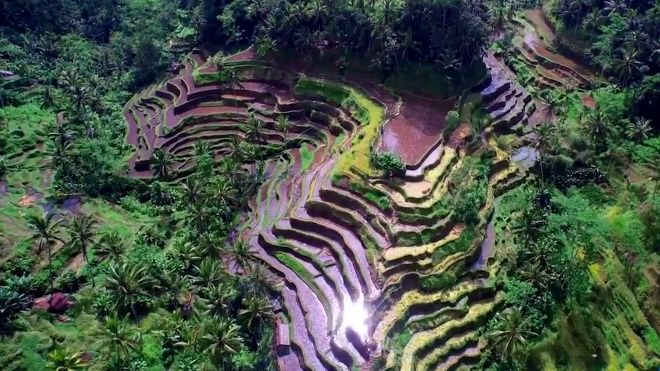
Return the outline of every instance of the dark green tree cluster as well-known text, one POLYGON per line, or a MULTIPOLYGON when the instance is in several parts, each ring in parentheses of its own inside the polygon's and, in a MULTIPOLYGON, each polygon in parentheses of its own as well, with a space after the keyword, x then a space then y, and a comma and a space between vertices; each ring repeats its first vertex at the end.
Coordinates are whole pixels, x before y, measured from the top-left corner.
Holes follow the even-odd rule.
POLYGON ((635 95, 637 100, 636 113, 654 121, 656 128, 660 127, 657 111, 652 108, 654 103, 659 101, 657 75, 660 71, 660 4, 654 1, 620 0, 607 0, 581 1, 559 0, 553 10, 553 15, 560 19, 564 27, 570 30, 580 31, 581 35, 590 46, 587 52, 593 62, 614 80, 626 86, 632 86, 639 89, 635 95))
POLYGON ((323 0, 304 1, 264 0, 239 0, 231 3, 223 11, 220 20, 231 41, 255 40, 259 48, 265 53, 274 49, 294 49, 300 52, 316 55, 332 51, 355 57, 367 55, 367 62, 376 70, 388 74, 398 66, 413 63, 431 64, 442 72, 456 72, 479 60, 485 49, 488 34, 485 25, 487 9, 483 1, 452 0, 448 1, 429 0, 399 1, 394 0, 338 2, 323 0))

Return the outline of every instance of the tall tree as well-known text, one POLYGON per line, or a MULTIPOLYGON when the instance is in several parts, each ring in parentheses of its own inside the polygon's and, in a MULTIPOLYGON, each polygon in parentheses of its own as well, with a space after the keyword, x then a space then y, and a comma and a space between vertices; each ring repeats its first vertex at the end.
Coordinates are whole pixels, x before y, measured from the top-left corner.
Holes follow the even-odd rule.
POLYGON ((50 213, 45 215, 29 215, 27 221, 32 233, 31 239, 37 242, 38 251, 40 252, 46 249, 48 254, 48 260, 50 277, 51 295, 51 299, 54 291, 54 273, 52 267, 52 247, 56 240, 64 243, 63 239, 60 237, 61 229, 64 219, 54 219, 58 215, 54 213, 50 213))
POLYGON ((518 308, 510 308, 500 313, 496 317, 496 323, 493 331, 488 334, 492 346, 503 358, 510 359, 514 358, 531 337, 537 336, 536 334, 526 329, 530 318, 523 319, 521 312, 518 308))
POLYGON ((240 335, 240 328, 232 320, 224 318, 215 318, 204 325, 204 334, 200 340, 202 347, 202 352, 210 357, 214 363, 220 365, 220 369, 227 370, 229 367, 230 357, 239 352, 243 345, 243 340, 240 335))
POLYGON ((164 151, 160 148, 156 148, 153 153, 152 158, 152 162, 150 167, 154 172, 154 176, 160 179, 168 179, 170 175, 173 170, 172 166, 173 162, 173 158, 171 154, 164 151))
POLYGON ((148 289, 155 285, 155 280, 148 274, 146 265, 139 265, 134 263, 122 262, 112 262, 108 268, 106 282, 105 286, 116 301, 116 310, 121 310, 130 309, 135 319, 138 317, 136 307, 140 300, 146 298, 149 294, 148 289))
MULTIPOLYGON (((70 244, 78 248, 82 252, 85 262, 89 265, 88 249, 95 241, 96 230, 98 225, 98 222, 90 216, 85 214, 79 214, 74 216, 74 218, 70 226, 69 225, 70 244)), ((92 281, 92 287, 95 287, 94 274, 91 275, 92 281)))

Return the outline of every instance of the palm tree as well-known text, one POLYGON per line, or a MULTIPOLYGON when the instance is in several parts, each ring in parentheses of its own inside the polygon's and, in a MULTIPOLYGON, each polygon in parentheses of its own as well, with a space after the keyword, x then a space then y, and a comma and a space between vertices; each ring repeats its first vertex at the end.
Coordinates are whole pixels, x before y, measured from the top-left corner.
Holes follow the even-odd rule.
POLYGON ((279 115, 277 118, 276 126, 277 130, 283 132, 285 135, 291 128, 291 123, 285 115, 279 115))
MULTIPOLYGON (((547 122, 543 122, 538 125, 534 127, 533 131, 537 138, 536 146, 540 154, 546 152, 549 142, 553 135, 555 128, 551 123, 547 122)), ((541 173, 541 181, 544 181, 543 170, 542 162, 541 161, 539 166, 541 173)))
POLYGON ((411 31, 410 30, 405 33, 402 43, 401 41, 401 57, 408 63, 410 56, 413 52, 419 54, 421 53, 420 49, 418 48, 419 42, 415 40, 411 31))
POLYGON ((237 353, 243 346, 243 340, 240 335, 240 328, 232 320, 224 318, 215 318, 204 324, 204 334, 200 340, 202 347, 202 352, 211 358, 213 362, 220 365, 220 369, 227 370, 226 366, 231 356, 237 353))
POLYGON ((628 124, 626 130, 626 134, 630 140, 640 143, 644 140, 648 138, 649 133, 651 132, 652 128, 650 124, 650 120, 638 117, 635 117, 633 121, 628 124))
POLYGON ((253 141, 259 143, 263 143, 266 141, 266 137, 263 131, 265 127, 264 122, 256 117, 252 112, 249 118, 248 123, 245 129, 246 133, 245 133, 247 141, 253 141))
POLYGON ((294 38, 294 44, 297 51, 303 53, 308 53, 315 49, 316 45, 314 34, 308 29, 304 28, 299 32, 295 33, 294 38))
MULTIPOLYGON (((655 160, 644 164, 644 166, 650 170, 653 174, 646 180, 654 182, 654 186, 652 195, 651 199, 653 202, 658 188, 660 184, 660 157, 656 156, 655 160)), ((655 203, 652 204, 655 205, 655 203)))
MULTIPOLYGON (((98 222, 90 216, 82 213, 75 216, 69 228, 69 233, 71 237, 69 244, 78 248, 82 252, 85 262, 89 265, 88 251, 88 247, 94 243, 95 235, 98 222)), ((95 287, 94 275, 92 273, 92 287, 95 287)))
POLYGON ((535 239, 539 232, 543 224, 543 219, 542 214, 538 209, 531 207, 527 207, 522 210, 520 216, 514 219, 512 223, 513 231, 518 234, 521 234, 523 239, 523 247, 529 246, 529 243, 535 239))
POLYGON ((311 18, 313 18, 316 24, 319 30, 322 24, 323 24, 323 20, 327 17, 328 12, 328 8, 325 4, 325 0, 313 0, 307 4, 307 11, 311 18))
POLYGON ((99 243, 95 247, 96 252, 104 257, 110 257, 111 259, 116 261, 123 257, 125 252, 127 248, 127 244, 124 238, 119 235, 115 230, 102 236, 99 243))
POLYGON ((111 316, 106 317, 104 326, 100 330, 97 337, 99 338, 99 347, 105 360, 114 355, 124 359, 131 355, 129 354, 139 352, 139 342, 136 338, 136 334, 125 318, 121 318, 114 312, 111 316))
POLYGON ((137 316, 136 306, 140 299, 148 295, 148 289, 155 285, 155 280, 148 274, 146 265, 133 264, 126 262, 119 263, 113 262, 108 268, 106 283, 106 287, 110 292, 116 301, 116 310, 125 310, 129 307, 135 319, 137 316))
POLYGON ((589 141, 594 146, 598 146, 606 142, 610 134, 610 128, 609 123, 603 111, 596 107, 596 109, 589 111, 583 118, 581 124, 582 125, 581 129, 582 133, 589 141))
POLYGON ((196 203, 192 204, 188 211, 190 215, 190 220, 193 224, 196 231, 197 236, 201 235, 206 229, 208 223, 210 211, 205 202, 201 201, 196 203))
POLYGON ((192 148, 193 156, 197 158, 201 157, 202 155, 209 154, 210 152, 210 147, 208 143, 199 139, 197 139, 194 143, 194 144, 192 148))
POLYGON ((263 325, 274 319, 273 306, 262 296, 254 296, 254 295, 247 298, 243 298, 242 304, 244 308, 239 311, 238 316, 246 325, 248 329, 254 328, 258 328, 263 325))
POLYGON ((251 266, 250 271, 245 276, 241 277, 241 285, 244 289, 247 295, 268 295, 270 289, 274 289, 277 282, 273 279, 271 274, 263 263, 256 263, 251 266))
POLYGON ((46 368, 53 371, 73 371, 87 369, 88 362, 84 358, 84 352, 71 353, 68 349, 65 350, 58 348, 48 354, 46 368))
POLYGON ((647 67, 640 59, 640 54, 638 50, 628 48, 622 50, 619 58, 616 58, 613 63, 613 69, 619 76, 619 78, 625 85, 630 79, 640 75, 647 67))
POLYGON ((198 202, 203 196, 204 188, 199 178, 193 175, 187 178, 182 182, 181 186, 182 198, 182 202, 186 205, 194 204, 198 202))
POLYGON ((608 0, 606 1, 605 2, 605 6, 603 9, 609 19, 611 17, 615 14, 623 14, 627 8, 626 0, 608 0))
POLYGON ((184 270, 188 270, 201 260, 201 255, 198 247, 189 242, 182 243, 177 241, 176 240, 173 244, 172 248, 174 256, 183 264, 184 270))
POLYGON ((215 259, 211 258, 207 258, 202 261, 200 265, 194 268, 195 274, 193 280, 194 283, 199 286, 208 287, 215 285, 221 281, 225 277, 224 270, 221 266, 219 261, 215 259))
POLYGON ((209 287, 208 289, 204 290, 204 296, 202 300, 206 308, 205 314, 214 317, 221 317, 233 311, 233 304, 238 296, 238 293, 233 285, 224 283, 219 283, 214 286, 209 287))
MULTIPOLYGON (((236 96, 236 87, 241 88, 239 89, 244 89, 244 87, 241 83, 241 77, 234 68, 228 68, 223 71, 223 77, 226 85, 230 87, 235 98, 236 96)), ((235 103, 237 112, 239 111, 238 100, 235 99, 235 103)))
POLYGON ((233 135, 228 143, 228 153, 229 157, 235 159, 234 164, 242 161, 245 146, 246 142, 239 137, 241 136, 233 135))
POLYGON ((69 163, 70 159, 69 155, 72 148, 72 144, 67 142, 63 143, 60 141, 50 141, 45 150, 44 156, 47 162, 47 167, 53 170, 60 172, 67 173, 69 169, 69 163))
POLYGON ((243 269, 241 270, 246 271, 250 268, 251 263, 257 259, 257 254, 253 251, 249 245, 242 240, 238 240, 236 244, 229 249, 226 254, 228 263, 232 262, 233 264, 231 271, 235 270, 237 267, 243 269))
POLYGON ((162 291, 165 293, 168 298, 169 303, 173 308, 177 305, 180 294, 189 288, 189 281, 180 275, 179 272, 173 271, 167 271, 159 277, 160 286, 162 291))
POLYGON ((216 200, 222 204, 230 206, 236 205, 239 197, 238 196, 239 191, 234 185, 230 178, 224 177, 218 177, 213 183, 212 189, 216 196, 216 200))
POLYGON ((152 158, 152 163, 150 167, 154 172, 154 176, 160 179, 167 179, 173 170, 172 168, 173 158, 171 154, 165 152, 160 148, 156 148, 153 153, 152 158))
POLYGON ((52 268, 52 247, 55 241, 65 242, 58 236, 61 231, 61 227, 64 219, 54 220, 56 214, 50 213, 51 214, 41 215, 29 215, 27 221, 29 226, 32 231, 31 239, 37 242, 38 251, 40 252, 47 248, 50 275, 51 297, 54 290, 54 276, 52 268))
POLYGON ((492 342, 492 346, 504 359, 512 359, 521 349, 526 343, 528 339, 537 335, 533 332, 527 330, 527 325, 530 319, 529 317, 523 320, 521 312, 518 308, 510 308, 500 313, 496 317, 496 323, 494 331, 487 335, 492 342))

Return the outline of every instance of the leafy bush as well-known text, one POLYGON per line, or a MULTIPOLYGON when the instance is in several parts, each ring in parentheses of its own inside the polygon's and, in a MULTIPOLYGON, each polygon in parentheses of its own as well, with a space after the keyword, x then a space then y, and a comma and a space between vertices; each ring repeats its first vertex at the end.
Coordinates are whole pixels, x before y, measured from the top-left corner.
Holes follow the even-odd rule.
POLYGON ((446 135, 449 135, 459 126, 460 122, 460 113, 454 110, 450 110, 447 114, 445 118, 447 124, 446 125, 445 131, 444 131, 446 135))
POLYGON ((420 281, 421 286, 423 290, 428 291, 441 291, 450 288, 456 281, 456 275, 452 272, 447 272, 443 274, 432 275, 423 277, 420 281))
POLYGON ((58 278, 57 282, 61 290, 65 292, 73 292, 77 290, 78 286, 78 279, 77 275, 75 271, 71 269, 67 269, 67 270, 60 274, 59 278, 58 278))
POLYGON ((388 176, 393 176, 402 175, 405 171, 405 164, 401 158, 397 155, 393 153, 388 151, 384 152, 378 152, 372 149, 370 158, 371 164, 374 168, 386 172, 388 176))
POLYGON ((25 308, 28 301, 26 296, 16 291, 12 290, 7 287, 0 287, 0 329, 4 329, 11 320, 12 320, 25 308))

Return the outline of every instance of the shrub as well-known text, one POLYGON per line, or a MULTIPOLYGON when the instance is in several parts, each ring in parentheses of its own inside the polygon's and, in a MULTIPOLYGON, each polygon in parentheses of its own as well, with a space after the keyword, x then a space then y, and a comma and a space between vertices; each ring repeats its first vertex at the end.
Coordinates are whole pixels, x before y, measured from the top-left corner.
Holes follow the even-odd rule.
POLYGON ((62 291, 69 292, 75 292, 78 286, 78 279, 77 275, 75 271, 71 269, 68 269, 62 273, 59 277, 57 281, 59 286, 62 291))
POLYGON ((450 110, 445 117, 447 125, 445 129, 445 132, 448 136, 452 132, 459 126, 460 122, 460 116, 458 112, 454 110, 450 110))
POLYGON ((401 158, 397 155, 393 153, 388 151, 384 152, 379 152, 372 150, 370 158, 371 164, 374 168, 386 172, 388 176, 392 176, 401 175, 405 172, 405 164, 401 158))
POLYGON ((456 281, 456 275, 452 272, 447 272, 442 274, 427 276, 423 277, 420 282, 422 289, 426 291, 439 291, 444 290, 451 287, 456 281))

